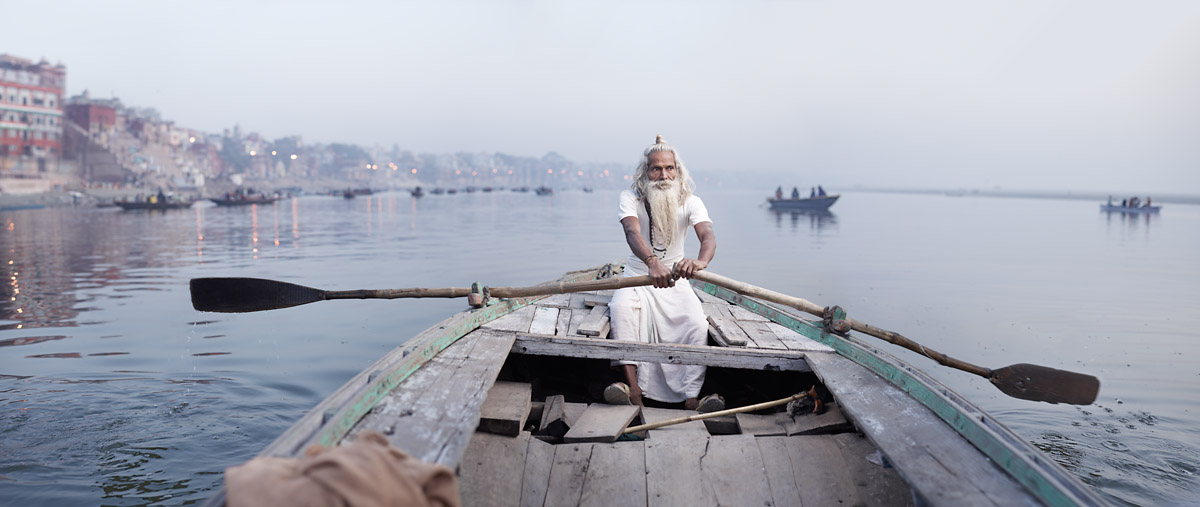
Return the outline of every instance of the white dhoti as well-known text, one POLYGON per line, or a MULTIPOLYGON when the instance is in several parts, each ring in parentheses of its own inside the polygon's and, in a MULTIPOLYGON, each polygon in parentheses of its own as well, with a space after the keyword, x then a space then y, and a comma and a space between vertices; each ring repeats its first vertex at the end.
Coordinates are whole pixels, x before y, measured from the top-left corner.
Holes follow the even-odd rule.
MULTIPOLYGON (((701 303, 687 280, 678 280, 674 287, 662 289, 647 287, 622 288, 616 291, 609 305, 612 339, 650 343, 665 343, 707 345, 708 324, 701 303)), ((705 366, 649 363, 629 361, 614 361, 614 364, 633 364, 637 366, 637 380, 644 396, 663 402, 674 403, 698 396, 705 377, 705 366)), ((626 266, 625 276, 636 276, 626 266)))

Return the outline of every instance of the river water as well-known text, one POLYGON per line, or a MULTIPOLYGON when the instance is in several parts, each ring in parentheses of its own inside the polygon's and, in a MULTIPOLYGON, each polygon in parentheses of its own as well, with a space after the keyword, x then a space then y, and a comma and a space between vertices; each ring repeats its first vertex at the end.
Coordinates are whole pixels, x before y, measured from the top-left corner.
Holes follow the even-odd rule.
MULTIPOLYGON (((505 192, 410 197, 403 192, 353 198, 303 197, 247 208, 200 207, 163 213, 61 208, 0 213, 0 417, 0 497, 8 505, 171 505, 201 501, 219 487, 222 469, 250 458, 309 409, 376 358, 465 306, 462 300, 333 301, 250 315, 201 313, 190 308, 187 280, 201 276, 250 276, 290 281, 324 289, 528 285, 555 278, 563 272, 622 259, 627 253, 616 217, 617 191, 565 191, 550 196, 505 192)), ((1102 379, 1100 397, 1092 407, 1059 406, 1010 399, 978 377, 942 367, 902 350, 893 350, 976 402, 1116 504, 1183 505, 1200 503, 1200 425, 1196 424, 1200 368, 1200 206, 1166 205, 1160 216, 1128 216, 1098 212, 1098 202, 863 193, 846 193, 827 215, 777 213, 762 207, 763 192, 702 187, 719 242, 711 271, 827 305, 841 304, 853 318, 898 332, 954 357, 992 367, 1027 362, 1092 374, 1102 379)))

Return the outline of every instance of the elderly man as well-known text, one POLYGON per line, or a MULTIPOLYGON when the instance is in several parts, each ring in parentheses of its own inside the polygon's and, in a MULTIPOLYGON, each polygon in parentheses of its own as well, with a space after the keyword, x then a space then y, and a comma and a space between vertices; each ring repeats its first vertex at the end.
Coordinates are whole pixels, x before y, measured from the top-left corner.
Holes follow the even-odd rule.
MULTIPOLYGON (((617 290, 610 304, 613 339, 649 343, 706 344, 708 324, 700 302, 688 283, 674 283, 677 278, 690 278, 698 271, 706 268, 714 256, 716 243, 711 221, 701 199, 692 194, 694 183, 677 151, 658 136, 655 144, 646 149, 637 170, 631 189, 622 192, 619 202, 619 217, 632 255, 628 258, 623 276, 651 275, 653 287, 636 287, 617 290), (697 258, 684 258, 684 242, 689 226, 694 228, 701 244, 697 258)), ((626 403, 643 404, 643 397, 667 405, 682 404, 685 409, 709 411, 723 409, 723 400, 718 396, 706 397, 702 402, 697 400, 705 375, 705 366, 615 361, 627 384, 615 383, 605 388, 604 397, 610 403, 626 403)))

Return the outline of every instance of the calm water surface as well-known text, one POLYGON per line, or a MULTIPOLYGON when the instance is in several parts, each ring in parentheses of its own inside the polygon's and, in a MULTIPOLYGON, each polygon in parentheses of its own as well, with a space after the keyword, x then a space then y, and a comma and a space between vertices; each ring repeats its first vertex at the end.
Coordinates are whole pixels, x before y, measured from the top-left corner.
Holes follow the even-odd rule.
MULTIPOLYGON (((551 197, 506 192, 429 196, 416 200, 401 192, 354 199, 304 197, 251 208, 205 207, 166 213, 140 213, 103 209, 50 209, 0 213, 0 410, 0 498, 12 505, 124 505, 193 503, 208 497, 220 485, 222 469, 250 458, 328 393, 409 337, 465 307, 459 300, 336 301, 256 314, 202 314, 191 309, 186 281, 197 276, 257 276, 328 289, 468 286, 473 280, 489 285, 533 285, 567 271, 620 259, 627 253, 616 218, 616 191, 560 192, 551 197)), ((899 332, 955 357, 992 367, 1028 362, 1093 374, 1102 379, 1100 399, 1089 407, 1058 406, 1008 399, 984 380, 899 350, 895 351, 969 397, 1116 503, 1147 505, 1200 504, 1200 429, 1196 423, 1200 365, 1200 206, 1168 205, 1159 217, 1104 214, 1091 202, 846 193, 827 215, 776 213, 761 207, 761 193, 701 188, 715 222, 719 247, 712 271, 824 304, 841 304, 852 317, 899 332)))

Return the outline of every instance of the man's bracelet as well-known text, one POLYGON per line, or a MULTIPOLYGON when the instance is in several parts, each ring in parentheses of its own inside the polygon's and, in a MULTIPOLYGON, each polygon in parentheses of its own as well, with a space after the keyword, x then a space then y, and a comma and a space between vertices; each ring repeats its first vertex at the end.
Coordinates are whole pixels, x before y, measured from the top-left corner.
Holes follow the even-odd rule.
POLYGON ((650 259, 653 259, 658 258, 654 255, 649 255, 643 259, 644 264, 648 265, 650 259))

